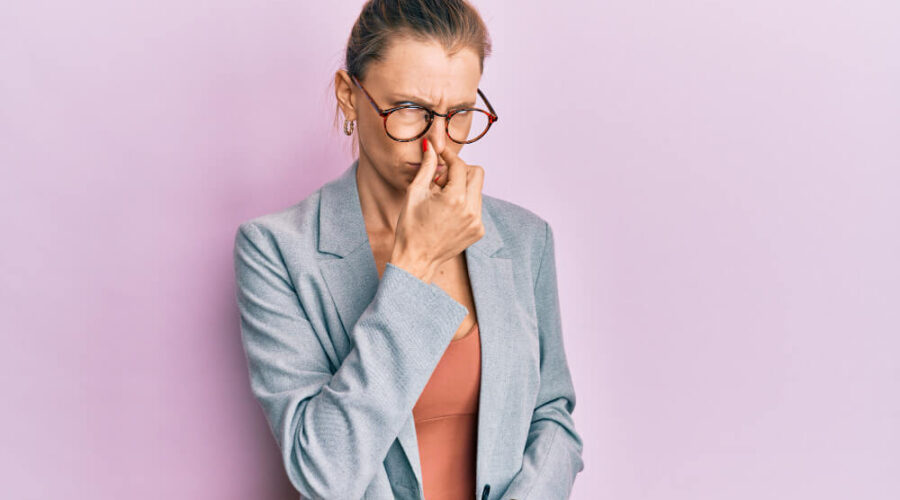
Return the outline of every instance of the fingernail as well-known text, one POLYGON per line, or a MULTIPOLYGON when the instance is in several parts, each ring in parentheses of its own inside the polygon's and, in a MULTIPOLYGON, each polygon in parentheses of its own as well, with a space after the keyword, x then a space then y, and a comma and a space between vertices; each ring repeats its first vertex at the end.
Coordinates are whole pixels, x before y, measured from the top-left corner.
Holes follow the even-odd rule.
POLYGON ((426 152, 428 147, 427 138, 424 138, 422 144, 423 148, 423 152, 426 152))

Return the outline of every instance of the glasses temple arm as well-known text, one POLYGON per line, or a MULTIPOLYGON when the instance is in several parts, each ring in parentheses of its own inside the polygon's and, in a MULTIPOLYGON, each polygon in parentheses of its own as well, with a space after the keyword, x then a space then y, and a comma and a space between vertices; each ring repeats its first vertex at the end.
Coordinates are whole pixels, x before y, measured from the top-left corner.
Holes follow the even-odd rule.
POLYGON ((499 121, 499 117, 496 113, 494 109, 487 98, 484 94, 479 87, 478 92, 478 93, 482 98, 486 104, 491 113, 492 113, 494 117, 494 122, 499 121))
POLYGON ((379 115, 384 116, 384 113, 364 87, 359 83, 355 77, 351 75, 351 78, 356 85, 362 90, 369 101, 379 115))

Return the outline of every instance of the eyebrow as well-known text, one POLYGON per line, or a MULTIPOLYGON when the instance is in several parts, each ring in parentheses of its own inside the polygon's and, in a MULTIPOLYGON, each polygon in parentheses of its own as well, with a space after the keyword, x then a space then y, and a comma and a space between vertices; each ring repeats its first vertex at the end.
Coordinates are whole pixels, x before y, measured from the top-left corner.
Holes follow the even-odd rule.
MULTIPOLYGON (((433 108, 433 104, 419 98, 400 94, 394 96, 391 105, 394 106, 411 103, 425 106, 433 108)), ((459 103, 450 107, 452 109, 474 107, 477 102, 474 101, 459 103)))

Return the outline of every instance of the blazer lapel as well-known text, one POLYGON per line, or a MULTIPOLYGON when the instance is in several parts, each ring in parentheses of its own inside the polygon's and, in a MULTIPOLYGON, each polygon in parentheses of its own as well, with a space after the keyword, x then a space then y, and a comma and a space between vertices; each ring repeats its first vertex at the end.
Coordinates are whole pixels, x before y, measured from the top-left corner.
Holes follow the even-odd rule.
MULTIPOLYGON (((495 445, 493 440, 501 424, 504 397, 502 384, 509 378, 507 353, 514 352, 510 343, 513 336, 506 334, 511 326, 519 324, 512 308, 505 302, 515 289, 511 259, 495 256, 504 244, 486 204, 482 202, 482 222, 485 228, 484 236, 464 250, 479 326, 481 349, 481 380, 479 400, 476 478, 479 490, 488 477, 490 465, 487 461, 495 445)), ((379 283, 379 277, 366 230, 357 188, 356 173, 358 165, 358 159, 336 179, 324 185, 320 191, 319 236, 318 246, 321 272, 344 330, 331 336, 341 361, 346 357, 353 345, 349 335, 359 317, 374 297, 379 283)), ((408 419, 397 437, 411 467, 421 496, 423 491, 421 466, 414 419, 411 410, 408 419)))

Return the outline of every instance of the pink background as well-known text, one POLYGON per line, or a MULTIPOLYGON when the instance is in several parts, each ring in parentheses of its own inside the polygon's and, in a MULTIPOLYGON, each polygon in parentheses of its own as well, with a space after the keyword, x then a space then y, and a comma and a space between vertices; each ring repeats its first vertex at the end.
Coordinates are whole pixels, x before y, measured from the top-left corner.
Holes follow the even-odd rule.
MULTIPOLYGON (((900 499, 900 140, 900 8, 895 1, 656 2, 613 0, 600 2, 477 1, 494 38, 495 54, 487 60, 482 86, 502 118, 483 142, 464 148, 462 157, 487 169, 484 192, 530 207, 554 225, 567 351, 578 395, 575 418, 585 441, 584 462, 572 499, 900 499)), ((232 243, 238 222, 294 204, 343 171, 352 161, 348 139, 332 127, 334 97, 329 85, 362 2, 142 1, 47 2, 14 0, 0 7, 0 222, 0 310, 2 314, 0 472, 5 498, 28 499, 294 499, 261 411, 249 390, 233 290, 232 243)))

